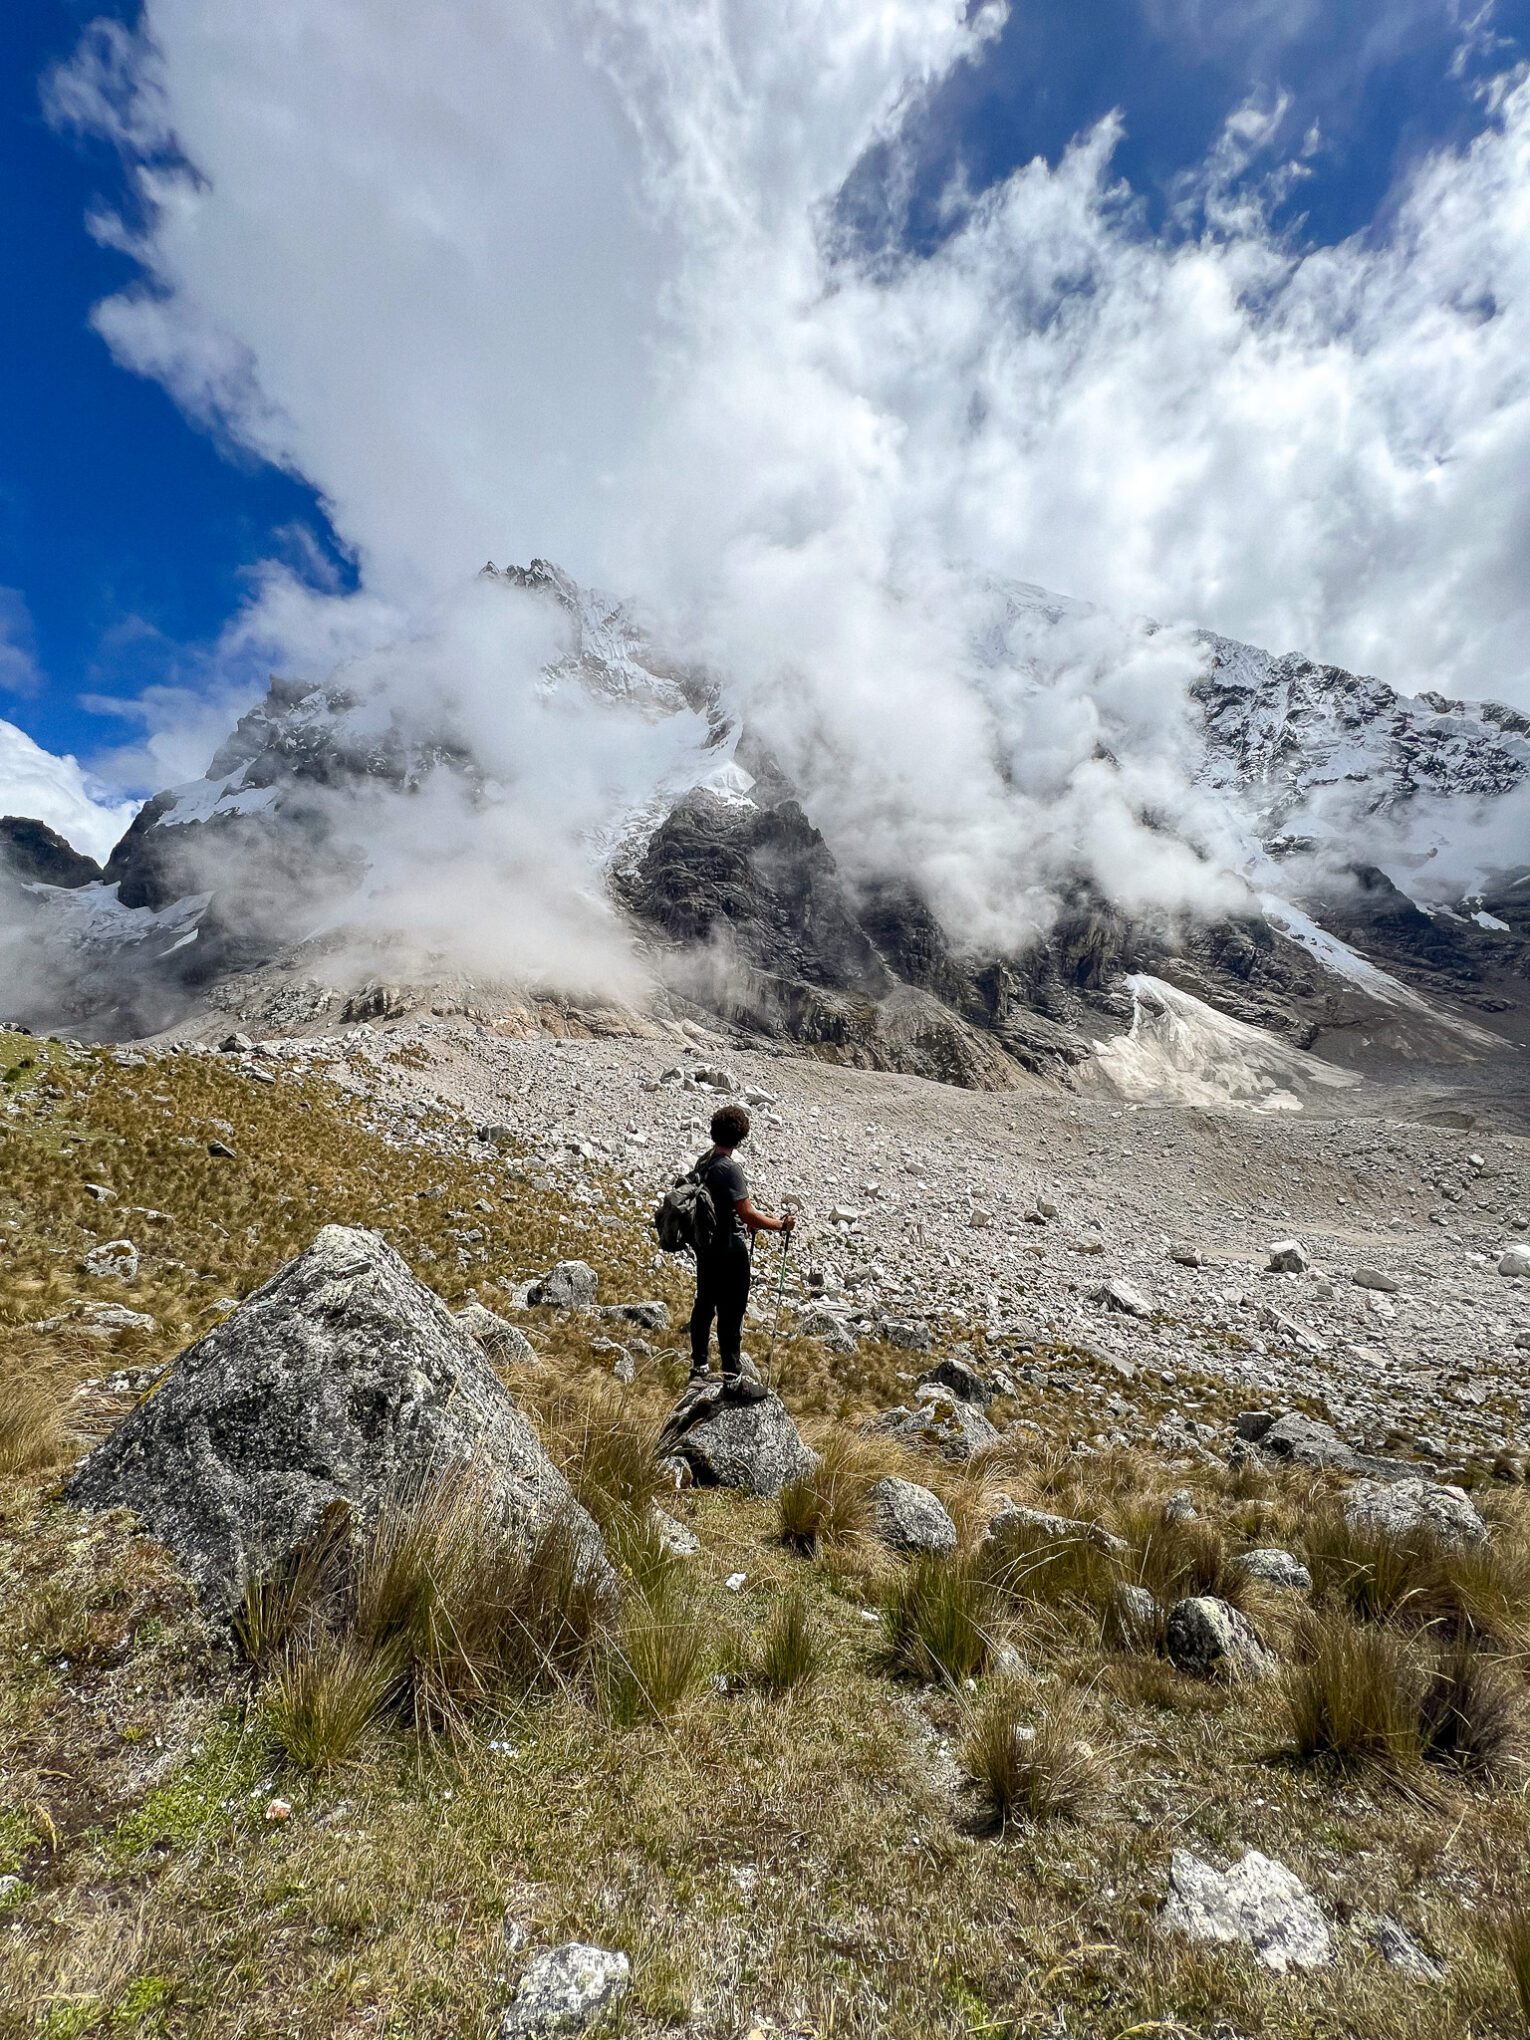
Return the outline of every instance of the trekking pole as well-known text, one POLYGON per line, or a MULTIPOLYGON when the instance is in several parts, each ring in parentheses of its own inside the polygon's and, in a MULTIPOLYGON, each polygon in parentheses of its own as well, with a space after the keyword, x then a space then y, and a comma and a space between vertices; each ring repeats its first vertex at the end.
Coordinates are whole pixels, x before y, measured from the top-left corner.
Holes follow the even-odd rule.
POLYGON ((784 1291, 785 1272, 792 1234, 788 1232, 782 1235, 782 1247, 773 1322, 766 1363, 767 1376, 772 1365, 774 1349, 778 1334, 784 1291))

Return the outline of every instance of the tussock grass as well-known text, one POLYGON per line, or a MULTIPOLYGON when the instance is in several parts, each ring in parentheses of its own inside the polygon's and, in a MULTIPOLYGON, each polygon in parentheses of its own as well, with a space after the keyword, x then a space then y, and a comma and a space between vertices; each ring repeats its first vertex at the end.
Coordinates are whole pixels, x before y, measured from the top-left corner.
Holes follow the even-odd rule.
POLYGON ((811 1470, 785 1486, 778 1499, 781 1540, 790 1547, 809 1554, 824 1545, 843 1545, 865 1531, 869 1515, 869 1494, 876 1481, 896 1469, 899 1462, 873 1440, 864 1439, 841 1427, 815 1438, 817 1457, 811 1470))
POLYGON ((1095 1750, 1085 1737, 1082 1711, 1076 1698, 1070 1697, 1036 1708, 1014 1689, 1002 1686, 974 1709, 963 1744, 962 1763, 978 1797, 981 1826, 998 1834, 1014 1826, 1080 1820, 1094 1807, 1100 1797, 1101 1769, 1095 1750))
POLYGON ((1470 1637, 1459 1637, 1444 1647, 1430 1670, 1420 1696, 1418 1718, 1424 1757, 1433 1762, 1451 1765, 1479 1780, 1488 1781, 1501 1774, 1516 1739, 1516 1691, 1505 1672, 1488 1658, 1470 1637))
POLYGON ((1037 1525, 1018 1524, 1006 1527, 1004 1536, 984 1551, 979 1561, 994 1589, 1006 1598, 1052 1608, 1082 1606, 1103 1615, 1123 1575, 1118 1558, 1093 1535, 1056 1533, 1037 1525))
POLYGON ((609 1591, 590 1571, 572 1531, 555 1522, 525 1547, 497 1527, 480 1491, 471 1482, 392 1500, 368 1537, 358 1540, 333 1523, 282 1580, 247 1591, 239 1634, 263 1670, 262 1717, 295 1763, 327 1769, 349 1755, 367 1724, 391 1702, 410 1717, 422 1737, 457 1728, 477 1709, 501 1706, 540 1691, 588 1682, 616 1614, 609 1591))
POLYGON ((925 1682, 955 1686, 983 1671, 993 1645, 998 1604, 997 1592, 977 1562, 970 1557, 925 1555, 917 1556, 894 1582, 883 1606, 883 1662, 890 1671, 925 1682))
POLYGON ((1507 1975, 1513 1998, 1524 2032, 1530 2033, 1530 1903, 1522 1900, 1500 1913, 1494 1921, 1493 1939, 1507 1975))
POLYGON ((1377 1770, 1396 1778, 1421 1757, 1419 1714, 1422 1686, 1420 1670, 1405 1641, 1382 1627, 1356 1625, 1341 1615, 1309 1617, 1300 1635, 1302 1658, 1285 1673, 1282 1699, 1292 1747, 1299 1759, 1328 1762, 1350 1770, 1377 1770))
POLYGON ((1313 1577, 1316 1602, 1346 1607, 1359 1620, 1438 1630, 1446 1636, 1472 1636, 1485 1643, 1517 1651, 1530 1648, 1530 1540, 1518 1515, 1482 1544, 1456 1544, 1422 1529, 1402 1536, 1366 1524, 1347 1522, 1340 1508, 1331 1504, 1315 1513, 1302 1543, 1313 1577))
POLYGON ((776 1601, 756 1639, 742 1655, 741 1668, 750 1682, 769 1694, 782 1695, 814 1684, 825 1671, 829 1655, 826 1637, 809 1609, 805 1596, 799 1591, 792 1591, 776 1601))
POLYGON ((1114 1526, 1130 1545, 1130 1554, 1121 1560, 1123 1575, 1134 1583, 1145 1587, 1166 1605, 1189 1596, 1214 1596, 1242 1610, 1250 1601, 1249 1580, 1218 1526, 1199 1516, 1184 1521, 1168 1513, 1160 1502, 1148 1500, 1121 1508, 1114 1526))
POLYGON ((44 1374, 17 1373, 0 1396, 0 1475, 40 1474, 57 1466, 69 1458, 73 1442, 65 1424, 56 1384, 44 1374))
POLYGON ((299 1769, 319 1773, 330 1771, 352 1758, 364 1734, 398 1692, 406 1674, 402 1650, 378 1647, 357 1634, 320 1629, 305 1637, 290 1637, 273 1664, 259 1694, 258 1715, 269 1737, 299 1769))
POLYGON ((707 1669, 708 1631, 688 1574, 677 1561, 651 1571, 642 1588, 629 1599, 621 1621, 602 1656, 599 1672, 601 1694, 609 1719, 620 1728, 669 1719, 699 1690, 707 1669))

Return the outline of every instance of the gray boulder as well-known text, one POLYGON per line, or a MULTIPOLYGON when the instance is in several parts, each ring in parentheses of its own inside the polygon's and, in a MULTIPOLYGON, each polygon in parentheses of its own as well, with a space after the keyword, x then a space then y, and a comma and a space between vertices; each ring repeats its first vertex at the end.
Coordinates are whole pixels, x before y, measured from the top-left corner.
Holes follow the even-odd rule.
POLYGON ((1163 1610, 1152 1592, 1139 1584, 1123 1581, 1115 1585, 1105 1611, 1105 1629, 1108 1640, 1128 1650, 1145 1651, 1155 1649, 1163 1627, 1163 1610))
POLYGON ((1400 1923, 1388 1915, 1362 1916, 1353 1922, 1354 1928, 1371 1944, 1386 1963, 1403 1974, 1425 1982, 1438 1982, 1444 1978, 1444 1967, 1429 1955, 1400 1923))
POLYGON ((1305 1273, 1309 1265, 1308 1254, 1301 1244, 1293 1239, 1274 1243, 1270 1248, 1267 1261, 1267 1271, 1274 1273, 1305 1273))
POLYGON ((1351 1526, 1368 1528, 1399 1537, 1423 1534, 1444 1543, 1458 1545, 1480 1543, 1488 1536, 1487 1526, 1466 1492, 1458 1486, 1414 1478, 1391 1482, 1360 1482, 1344 1498, 1344 1514, 1351 1526))
POLYGON ((1214 1596, 1194 1596, 1179 1601, 1169 1611, 1165 1626, 1165 1650, 1172 1664, 1194 1677, 1232 1681, 1264 1677, 1274 1670, 1276 1661, 1246 1617, 1228 1603, 1214 1596))
POLYGON ((512 1534, 527 1543, 556 1521, 567 1523, 592 1574, 612 1578, 600 1536, 488 1364, 481 1348, 375 1233, 330 1225, 310 1246, 179 1357, 156 1390, 75 1470, 64 1493, 78 1507, 131 1509, 150 1533, 177 1554, 211 1609, 229 1610, 249 1577, 266 1574, 312 1539, 338 1504, 364 1526, 389 1496, 408 1495, 432 1479, 473 1474, 489 1508, 512 1534))
POLYGON ((535 1350, 523 1331, 481 1304, 471 1303, 457 1313, 455 1321, 482 1349, 491 1360, 499 1364, 536 1358, 535 1350))
POLYGON ((1356 1453, 1330 1424, 1292 1411, 1264 1429, 1257 1439, 1258 1449, 1269 1457, 1304 1466, 1340 1470, 1352 1469, 1357 1461, 1356 1453))
POLYGON ((985 1550, 1000 1556, 1006 1551, 1033 1552, 1041 1547, 1083 1542, 1106 1554, 1122 1554, 1128 1549, 1126 1541, 1093 1521, 1071 1518, 1041 1510, 1009 1506, 1002 1509, 991 1519, 983 1541, 985 1550))
POLYGON ((958 1539, 954 1522, 937 1496, 922 1485, 891 1475, 873 1484, 868 1496, 873 1534, 892 1550, 908 1553, 954 1551, 958 1539))
POLYGON ((528 1305, 560 1309, 583 1309, 593 1306, 598 1288, 598 1274, 586 1263, 578 1259, 558 1263, 550 1272, 531 1285, 527 1293, 528 1305))
POLYGON ((625 1996, 630 1987, 630 1966, 626 1955, 574 1942, 540 1956, 530 1964, 500 2025, 499 2040, 538 2040, 538 2036, 580 2033, 625 1996))
POLYGON ((139 1253, 134 1243, 127 1239, 118 1239, 93 1247, 83 1257, 83 1267, 86 1274, 97 1279, 114 1280, 130 1283, 136 1280, 139 1269, 139 1253))
POLYGON ((756 1496, 773 1497, 792 1481, 809 1473, 816 1462, 779 1397, 772 1393, 755 1402, 736 1402, 726 1396, 720 1383, 711 1380, 686 1390, 669 1418, 658 1444, 660 1459, 677 1458, 689 1468, 695 1485, 725 1487, 756 1496))
POLYGON ((1121 1277, 1113 1277, 1091 1292, 1091 1300, 1110 1310, 1139 1319, 1149 1319, 1153 1313, 1153 1306, 1147 1297, 1131 1283, 1121 1277))
POLYGON ((980 1408, 986 1408, 994 1398, 993 1386, 968 1362, 954 1354, 943 1358, 918 1378, 920 1387, 931 1386, 947 1390, 956 1398, 980 1408))
POLYGON ((1000 1433, 979 1409, 952 1396, 947 1389, 929 1389, 914 1410, 899 1407, 874 1420, 870 1427, 873 1432, 894 1436, 916 1447, 929 1447, 956 1461, 970 1458, 997 1442, 1000 1433))
POLYGON ((881 1323, 881 1335, 889 1343, 900 1350, 915 1352, 928 1351, 933 1341, 933 1336, 929 1325, 922 1320, 910 1318, 888 1318, 881 1323))
POLYGON ((1516 1245, 1508 1248, 1502 1253, 1497 1262, 1497 1274, 1506 1278, 1530 1278, 1530 1247, 1516 1245))
POLYGON ((1165 1928, 1201 1942, 1246 1944, 1264 1967, 1278 1974, 1321 1967, 1333 1959, 1332 1938, 1320 1908, 1291 1870, 1251 1849, 1225 1873, 1187 1851, 1175 1849, 1171 1860, 1170 1889, 1160 1920, 1165 1928))
POLYGON ((1357 1286, 1377 1293, 1390 1294, 1399 1292, 1402 1285, 1398 1279, 1385 1272, 1369 1266, 1360 1266, 1355 1269, 1352 1279, 1357 1286))
POLYGON ((1279 1548, 1257 1548, 1242 1555, 1238 1562, 1247 1576, 1273 1586, 1299 1592, 1310 1591, 1313 1583, 1310 1571, 1292 1552, 1279 1548))

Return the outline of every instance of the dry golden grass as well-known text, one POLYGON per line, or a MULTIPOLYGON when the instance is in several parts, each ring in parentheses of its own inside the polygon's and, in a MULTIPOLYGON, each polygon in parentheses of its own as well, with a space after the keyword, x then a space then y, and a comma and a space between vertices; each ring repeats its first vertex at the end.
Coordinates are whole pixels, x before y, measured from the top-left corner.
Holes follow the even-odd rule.
POLYGON ((980 1825, 992 1833, 1059 1820, 1079 1821, 1095 1809, 1102 1791, 1102 1765, 1087 1735, 1083 1707, 1074 1695, 1037 1707, 1033 1697, 1003 1686, 975 1706, 963 1745, 962 1764, 978 1795, 980 1825))

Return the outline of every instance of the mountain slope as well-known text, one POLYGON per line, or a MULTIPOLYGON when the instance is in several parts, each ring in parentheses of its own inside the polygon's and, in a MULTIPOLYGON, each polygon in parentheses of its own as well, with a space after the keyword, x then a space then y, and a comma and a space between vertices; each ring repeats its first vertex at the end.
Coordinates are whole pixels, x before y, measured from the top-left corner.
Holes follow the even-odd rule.
MULTIPOLYGON (((1530 797, 1530 721, 1508 709, 1401 696, 1382 683, 1202 633, 1203 670, 1189 699, 1190 776, 1241 862, 1242 910, 1127 913, 1082 871, 1064 885, 1042 937, 998 954, 955 945, 908 877, 846 872, 797 786, 705 667, 669 655, 629 609, 540 562, 482 575, 548 634, 536 695, 576 744, 587 725, 605 746, 604 778, 584 804, 529 817, 531 886, 558 884, 553 837, 578 838, 581 906, 642 965, 593 1004, 699 1011, 838 1059, 997 1088, 1036 1072, 1069 1078, 1134 1020, 1133 977, 1162 980, 1239 1022, 1351 1062, 1491 1054, 1520 1035, 1530 993, 1530 899, 1517 820, 1530 797)), ((8 944, 23 991, 15 1018, 100 1033, 143 1033, 233 1013, 283 1026, 430 996, 517 1022, 572 984, 522 978, 454 952, 453 938, 397 940, 388 916, 401 858, 446 897, 496 894, 496 865, 461 865, 463 841, 494 845, 533 794, 513 755, 488 757, 461 708, 349 672, 316 687, 275 680, 196 780, 148 801, 97 878, 64 890, 40 872, 12 874, 8 944)), ((1095 612, 1019 583, 986 582, 973 654, 980 687, 1036 689, 1048 684, 1048 632, 1077 632, 1095 612)), ((1150 826, 1172 839, 1178 823, 1161 815, 1150 826)))

